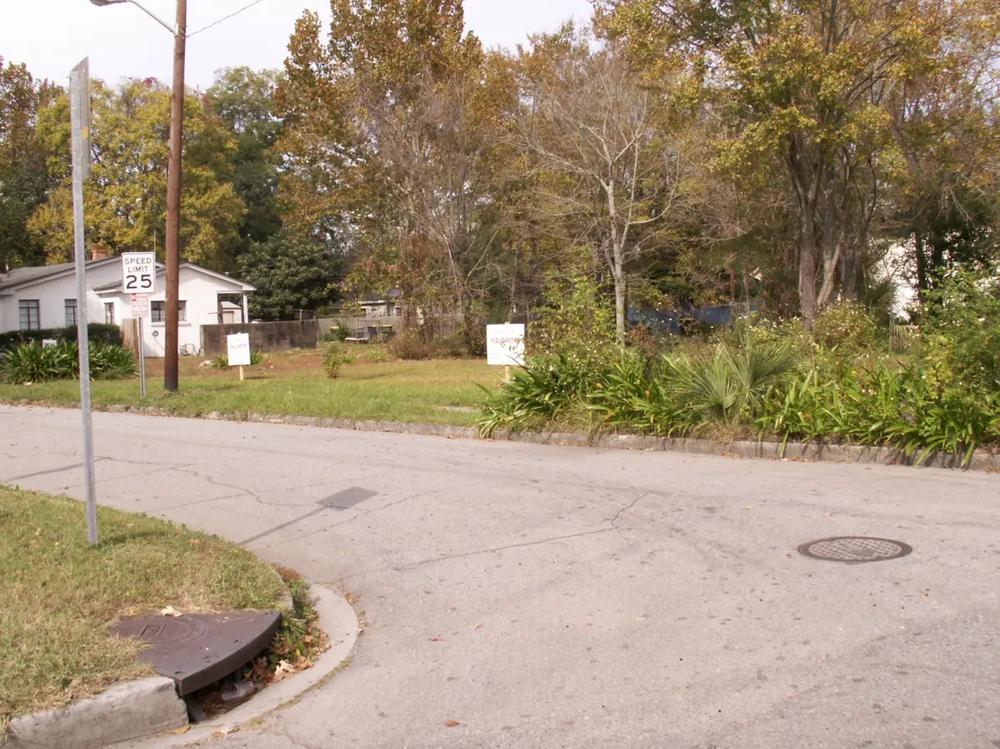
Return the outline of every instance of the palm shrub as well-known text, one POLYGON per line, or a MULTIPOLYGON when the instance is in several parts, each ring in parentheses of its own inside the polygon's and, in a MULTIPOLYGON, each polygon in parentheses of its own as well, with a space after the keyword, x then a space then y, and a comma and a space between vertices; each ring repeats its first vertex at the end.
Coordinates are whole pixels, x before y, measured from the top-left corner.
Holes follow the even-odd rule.
POLYGON ((694 358, 681 354, 665 357, 663 376, 667 381, 667 388, 674 402, 678 404, 678 416, 692 428, 713 423, 735 426, 748 421, 754 417, 770 388, 785 380, 798 364, 798 357, 792 347, 782 340, 756 340, 746 335, 738 346, 724 342, 719 344, 711 355, 694 358))
POLYGON ((569 354, 560 353, 531 358, 525 367, 514 374, 511 380, 498 390, 489 393, 483 407, 483 415, 479 422, 480 435, 491 437, 498 428, 524 429, 535 428, 554 420, 583 405, 587 395, 595 384, 602 379, 604 372, 594 361, 577 358, 569 354))

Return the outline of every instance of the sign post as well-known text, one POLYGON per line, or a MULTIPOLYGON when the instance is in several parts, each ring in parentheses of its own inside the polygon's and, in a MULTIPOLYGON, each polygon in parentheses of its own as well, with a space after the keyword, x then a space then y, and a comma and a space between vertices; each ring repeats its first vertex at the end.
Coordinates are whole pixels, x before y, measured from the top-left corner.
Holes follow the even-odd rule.
POLYGON ((154 252, 131 252, 121 254, 122 262, 123 291, 131 294, 132 316, 136 322, 140 376, 140 395, 144 398, 147 392, 144 359, 143 330, 142 319, 148 316, 149 304, 149 295, 155 292, 156 280, 156 264, 154 252))
POLYGON ((487 365, 505 366, 505 381, 510 382, 510 366, 525 366, 525 326, 521 324, 487 325, 487 365))
POLYGON ((143 331, 143 319, 149 315, 149 299, 148 295, 142 294, 131 294, 132 315, 136 330, 138 358, 140 377, 140 394, 142 398, 146 398, 147 390, 144 350, 143 331))
POLYGON ((243 367, 251 365, 251 354, 249 338, 249 334, 245 333, 233 334, 227 336, 227 358, 229 366, 239 366, 239 380, 244 381, 244 372, 243 367))
POLYGON ((89 87, 89 59, 85 58, 71 71, 70 83, 73 224, 74 228, 74 255, 77 284, 77 331, 83 437, 88 541, 92 546, 98 543, 97 509, 90 382, 84 207, 84 180, 89 175, 90 159, 90 110, 89 87))

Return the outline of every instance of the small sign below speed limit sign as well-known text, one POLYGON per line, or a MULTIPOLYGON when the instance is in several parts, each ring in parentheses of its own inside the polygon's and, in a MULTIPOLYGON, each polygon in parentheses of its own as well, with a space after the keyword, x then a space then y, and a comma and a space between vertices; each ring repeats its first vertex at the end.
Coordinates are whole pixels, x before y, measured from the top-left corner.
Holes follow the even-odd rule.
POLYGON ((132 252, 122 254, 123 284, 123 292, 149 294, 155 292, 156 270, 155 252, 132 252))

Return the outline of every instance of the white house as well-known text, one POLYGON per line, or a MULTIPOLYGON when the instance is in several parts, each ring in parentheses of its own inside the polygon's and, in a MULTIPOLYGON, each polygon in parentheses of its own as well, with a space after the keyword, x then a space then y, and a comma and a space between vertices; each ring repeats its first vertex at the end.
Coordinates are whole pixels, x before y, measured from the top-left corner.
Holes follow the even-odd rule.
MULTIPOLYGON (((55 265, 17 269, 0 275, 0 332, 29 329, 59 328, 76 324, 77 281, 73 262, 55 265)), ((198 354, 202 348, 201 327, 208 324, 248 322, 247 298, 255 287, 225 275, 191 263, 181 263, 179 270, 179 349, 182 354, 198 354)), ((130 294, 123 291, 121 257, 115 256, 86 262, 87 311, 89 322, 116 324, 120 326, 132 325, 133 314, 130 294)), ((163 357, 165 341, 165 269, 162 263, 157 263, 156 293, 149 296, 150 308, 143 324, 143 350, 146 357, 163 357)))

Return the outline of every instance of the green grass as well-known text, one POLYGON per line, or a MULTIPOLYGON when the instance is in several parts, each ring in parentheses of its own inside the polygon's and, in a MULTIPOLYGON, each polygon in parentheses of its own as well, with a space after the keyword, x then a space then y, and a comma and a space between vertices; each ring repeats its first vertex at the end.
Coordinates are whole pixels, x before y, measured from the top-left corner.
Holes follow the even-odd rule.
MULTIPOLYGON (((202 359, 183 359, 179 393, 167 395, 162 388, 162 363, 150 362, 148 397, 140 401, 138 380, 93 381, 92 396, 96 407, 119 405, 158 407, 178 416, 196 416, 214 411, 229 414, 253 412, 274 415, 297 415, 460 425, 474 425, 484 394, 477 384, 493 386, 503 373, 479 360, 454 359, 421 361, 357 361, 343 366, 337 379, 328 379, 322 369, 322 350, 269 355, 264 365, 245 368, 247 380, 239 382, 237 370, 213 370, 197 367, 202 359)), ((79 402, 79 382, 65 380, 25 385, 0 384, 0 401, 72 405, 79 402)))
POLYGON ((118 681, 150 673, 149 668, 136 659, 136 642, 109 637, 107 626, 123 616, 156 612, 169 605, 180 611, 218 611, 236 608, 276 608, 283 588, 271 569, 245 550, 216 538, 156 519, 105 508, 99 508, 100 544, 94 548, 87 545, 84 507, 80 502, 0 486, 0 649, 4 661, 0 673, 0 732, 10 717, 60 705, 94 693, 118 681))

